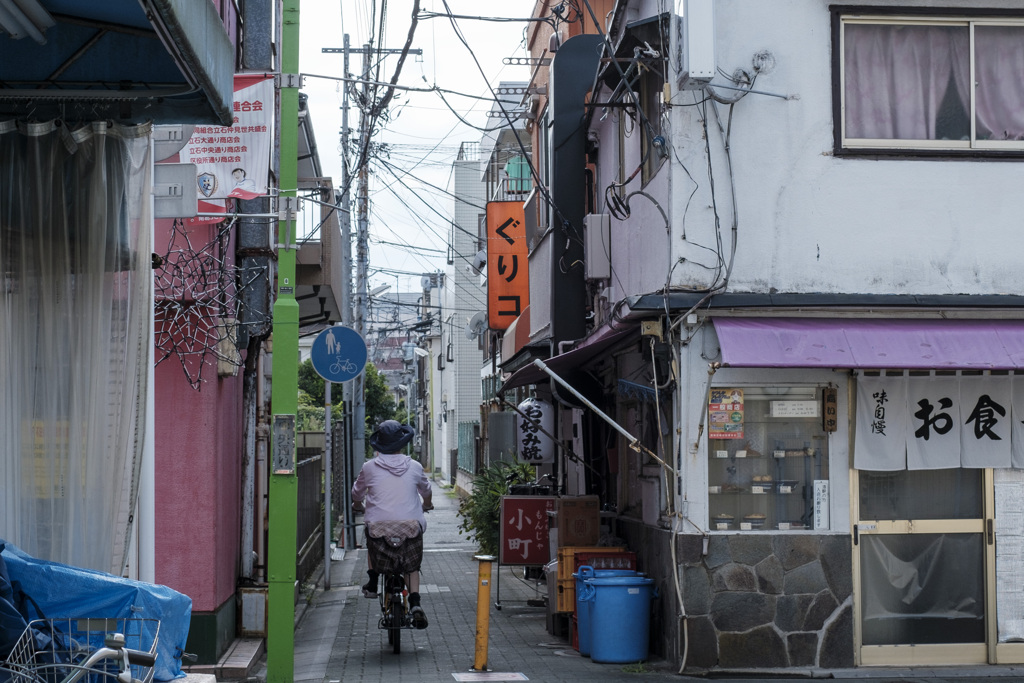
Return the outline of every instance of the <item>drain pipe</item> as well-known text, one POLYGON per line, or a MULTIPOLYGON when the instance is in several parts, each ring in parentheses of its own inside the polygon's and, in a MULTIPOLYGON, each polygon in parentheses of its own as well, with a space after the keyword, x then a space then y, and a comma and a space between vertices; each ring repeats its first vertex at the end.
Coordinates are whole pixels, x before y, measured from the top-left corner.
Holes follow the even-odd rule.
MULTIPOLYGON (((706 391, 701 406, 701 415, 699 419, 696 437, 690 445, 690 454, 695 456, 698 451, 704 428, 708 402, 712 385, 712 379, 714 375, 721 366, 721 362, 713 362, 708 364, 706 391)), ((688 617, 680 592, 679 604, 681 613, 680 618, 682 624, 683 640, 683 651, 678 674, 683 674, 687 664, 689 648, 688 617)), ((680 588, 678 574, 678 564, 676 560, 676 545, 674 541, 671 545, 673 568, 676 573, 677 592, 680 588)), ((706 534, 703 542, 707 542, 706 534)))
POLYGON ((721 366, 720 362, 709 363, 708 370, 708 381, 702 405, 703 406, 700 418, 698 424, 698 429, 696 437, 691 446, 691 454, 695 455, 699 447, 700 440, 704 431, 705 421, 707 414, 707 409, 712 383, 711 381, 714 375, 721 366))

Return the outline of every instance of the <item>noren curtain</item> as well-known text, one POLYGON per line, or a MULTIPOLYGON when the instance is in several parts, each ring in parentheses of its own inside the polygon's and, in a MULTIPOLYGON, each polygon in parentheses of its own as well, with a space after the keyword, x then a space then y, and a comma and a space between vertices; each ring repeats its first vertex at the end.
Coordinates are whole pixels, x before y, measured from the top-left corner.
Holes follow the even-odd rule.
POLYGON ((120 574, 124 566, 144 440, 151 304, 150 125, 126 127, 101 121, 74 128, 58 122, 28 123, 0 121, 0 255, 5 273, 0 307, 0 495, 0 536, 37 557, 120 574))

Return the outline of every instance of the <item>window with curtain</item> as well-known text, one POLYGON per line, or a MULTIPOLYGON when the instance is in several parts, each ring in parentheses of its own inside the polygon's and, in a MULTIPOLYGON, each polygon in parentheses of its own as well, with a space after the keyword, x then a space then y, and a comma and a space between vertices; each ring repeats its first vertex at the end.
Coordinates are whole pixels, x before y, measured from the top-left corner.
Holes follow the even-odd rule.
POLYGON ((965 18, 893 19, 862 17, 841 19, 841 59, 840 110, 843 148, 850 149, 971 150, 1024 150, 1024 19, 965 18))
POLYGON ((36 557, 119 574, 125 565, 144 440, 152 297, 149 126, 125 127, 103 121, 74 127, 55 121, 38 123, 0 121, 0 261, 3 265, 4 287, 0 302, 0 373, 5 385, 0 395, 0 537, 36 557))

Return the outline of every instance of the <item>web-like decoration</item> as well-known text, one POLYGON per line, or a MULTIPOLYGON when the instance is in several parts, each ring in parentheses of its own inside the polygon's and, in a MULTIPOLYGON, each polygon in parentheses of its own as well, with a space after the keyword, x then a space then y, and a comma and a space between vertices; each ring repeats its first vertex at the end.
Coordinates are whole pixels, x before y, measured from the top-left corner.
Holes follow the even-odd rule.
MULTIPOLYGON (((175 219, 161 264, 154 264, 155 324, 156 365, 172 357, 177 358, 191 387, 199 391, 204 380, 202 372, 225 367, 241 367, 243 362, 236 344, 238 325, 245 303, 239 295, 252 282, 240 282, 244 271, 228 262, 232 221, 186 227, 183 220, 175 219), (193 243, 206 239, 199 247, 193 243)), ((248 276, 253 282, 261 276, 249 272, 248 276)))

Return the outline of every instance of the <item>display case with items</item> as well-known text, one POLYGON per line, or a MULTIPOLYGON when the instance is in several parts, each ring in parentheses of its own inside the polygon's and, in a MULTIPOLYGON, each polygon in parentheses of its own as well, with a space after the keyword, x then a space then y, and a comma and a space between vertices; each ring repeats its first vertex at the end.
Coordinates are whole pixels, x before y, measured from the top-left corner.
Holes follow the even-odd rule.
POLYGON ((711 390, 708 411, 708 444, 709 522, 711 531, 805 530, 828 528, 828 430, 831 424, 826 418, 834 414, 835 390, 829 387, 731 387, 711 390))

